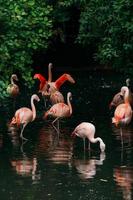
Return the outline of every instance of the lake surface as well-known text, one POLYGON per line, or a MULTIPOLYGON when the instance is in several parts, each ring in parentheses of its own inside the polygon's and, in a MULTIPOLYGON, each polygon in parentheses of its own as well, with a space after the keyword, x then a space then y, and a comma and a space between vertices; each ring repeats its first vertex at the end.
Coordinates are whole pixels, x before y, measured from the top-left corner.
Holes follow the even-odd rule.
MULTIPOLYGON (((44 121, 42 117, 45 110, 43 99, 38 103, 35 103, 37 111, 37 116, 36 120, 28 125, 24 131, 24 136, 29 140, 24 144, 19 137, 20 131, 15 128, 9 129, 8 124, 12 117, 15 110, 23 106, 30 107, 30 95, 36 91, 34 85, 32 91, 28 92, 24 89, 16 100, 15 105, 10 97, 1 102, 0 107, 0 200, 63 200, 121 200, 132 200, 133 190, 133 123, 126 127, 116 127, 110 122, 113 115, 113 111, 109 110, 109 104, 114 94, 120 90, 121 86, 125 85, 126 76, 107 72, 73 71, 71 74, 76 81, 74 85, 66 83, 62 86, 61 90, 66 99, 67 91, 72 91, 73 100, 72 98, 73 113, 71 117, 60 121, 60 136, 58 141, 57 133, 51 125, 51 119, 44 121), (101 137, 106 145, 105 153, 100 153, 99 144, 91 144, 91 152, 87 148, 88 144, 86 139, 86 153, 83 149, 83 142, 81 138, 72 138, 71 134, 75 127, 83 121, 92 122, 96 127, 96 137, 101 137), (123 149, 121 143, 121 131, 123 135, 123 149)), ((52 76, 55 78, 62 74, 61 71, 52 76)))

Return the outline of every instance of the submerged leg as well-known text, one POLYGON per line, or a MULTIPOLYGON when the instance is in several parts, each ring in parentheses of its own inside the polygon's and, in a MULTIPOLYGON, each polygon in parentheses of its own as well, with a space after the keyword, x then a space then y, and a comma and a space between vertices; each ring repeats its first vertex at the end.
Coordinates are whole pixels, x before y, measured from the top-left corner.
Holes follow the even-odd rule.
POLYGON ((58 116, 52 123, 52 125, 58 134, 58 138, 59 138, 60 130, 59 132, 58 128, 55 128, 57 127, 53 124, 60 118, 58 116))
POLYGON ((85 138, 83 138, 83 139, 84 151, 85 153, 85 138))
POLYGON ((20 137, 24 140, 29 140, 27 138, 23 137, 23 132, 26 125, 27 124, 23 124, 21 130, 20 137))
POLYGON ((122 128, 120 128, 121 141, 121 144, 123 150, 123 139, 122 128))

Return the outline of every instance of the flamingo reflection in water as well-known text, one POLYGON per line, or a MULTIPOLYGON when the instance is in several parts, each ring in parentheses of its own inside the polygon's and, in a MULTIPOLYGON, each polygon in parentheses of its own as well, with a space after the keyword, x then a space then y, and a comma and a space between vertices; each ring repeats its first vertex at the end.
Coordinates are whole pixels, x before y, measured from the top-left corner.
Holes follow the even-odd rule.
POLYGON ((80 178, 86 180, 84 179, 89 179, 93 178, 96 174, 97 168, 97 166, 99 166, 103 165, 103 161, 105 160, 105 153, 103 152, 101 152, 100 157, 100 159, 96 158, 98 157, 93 157, 91 156, 90 160, 89 158, 79 159, 75 158, 73 162, 74 162, 74 166, 75 166, 79 174, 79 176, 80 178))
POLYGON ((133 167, 127 166, 119 166, 114 168, 114 174, 113 172, 114 179, 118 187, 119 190, 119 187, 122 191, 123 197, 124 200, 132 200, 133 194, 132 194, 133 178, 133 167))
POLYGON ((27 141, 24 143, 20 143, 18 131, 18 128, 14 126, 10 126, 12 127, 9 127, 8 132, 9 135, 12 143, 12 149, 11 163, 12 168, 13 168, 18 175, 26 177, 31 177, 31 178, 34 184, 35 183, 40 179, 40 174, 38 172, 37 165, 38 167, 37 159, 35 155, 29 157, 24 149, 26 144, 27 144, 29 148, 29 142, 27 141))
POLYGON ((36 157, 32 158, 33 159, 26 157, 28 156, 24 155, 22 157, 15 159, 14 157, 11 161, 11 164, 13 168, 13 170, 14 168, 16 172, 18 175, 27 176, 25 177, 31 176, 33 181, 36 179, 37 162, 37 161, 36 157))
POLYGON ((35 151, 39 152, 39 155, 44 156, 46 160, 56 163, 61 164, 65 163, 66 164, 71 165, 71 161, 73 149, 72 141, 70 137, 69 136, 69 130, 65 129, 62 129, 62 133, 59 141, 58 138, 57 134, 55 134, 55 131, 51 128, 53 127, 46 125, 48 126, 43 127, 40 131, 39 136, 39 141, 37 146, 37 150, 35 151))

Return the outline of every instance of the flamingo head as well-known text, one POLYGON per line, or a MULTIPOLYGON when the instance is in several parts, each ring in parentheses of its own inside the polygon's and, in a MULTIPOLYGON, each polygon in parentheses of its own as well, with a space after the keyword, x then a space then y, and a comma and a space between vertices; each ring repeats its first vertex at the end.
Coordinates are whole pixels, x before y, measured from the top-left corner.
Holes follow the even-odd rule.
POLYGON ((68 92, 68 97, 71 101, 72 99, 72 93, 70 92, 68 92))
POLYGON ((101 152, 104 152, 106 147, 106 145, 102 142, 101 141, 100 146, 101 152))
POLYGON ((126 81, 126 86, 129 87, 130 85, 130 78, 127 78, 126 81))
POLYGON ((53 67, 52 63, 49 63, 48 67, 51 68, 53 67))
POLYGON ((121 97, 124 97, 126 91, 129 90, 127 86, 123 86, 121 89, 120 94, 121 97))
POLYGON ((33 94, 31 98, 34 100, 38 101, 39 103, 40 99, 36 94, 33 94))
POLYGON ((16 74, 12 74, 11 78, 16 81, 18 81, 18 78, 16 74))

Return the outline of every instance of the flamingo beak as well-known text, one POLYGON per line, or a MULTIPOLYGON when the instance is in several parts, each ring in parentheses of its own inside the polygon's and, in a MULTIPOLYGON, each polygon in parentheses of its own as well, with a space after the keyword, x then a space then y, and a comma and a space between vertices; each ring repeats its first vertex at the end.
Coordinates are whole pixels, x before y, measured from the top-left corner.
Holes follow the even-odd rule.
POLYGON ((75 132, 73 131, 71 135, 72 138, 75 138, 76 136, 75 132))

